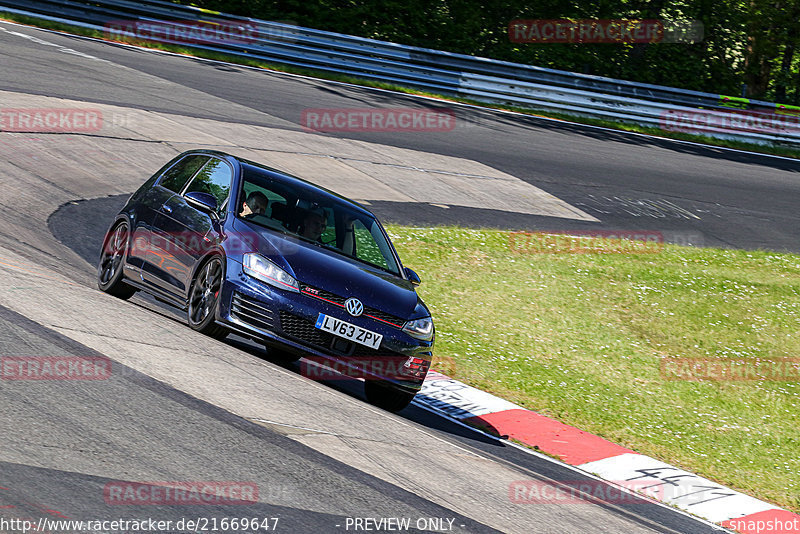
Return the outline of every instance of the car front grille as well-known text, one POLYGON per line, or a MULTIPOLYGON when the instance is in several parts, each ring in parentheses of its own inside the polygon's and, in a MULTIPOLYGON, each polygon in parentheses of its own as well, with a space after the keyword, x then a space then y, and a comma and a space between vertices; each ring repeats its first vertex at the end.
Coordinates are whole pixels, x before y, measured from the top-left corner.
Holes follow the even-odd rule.
POLYGON ((375 365, 381 366, 386 365, 385 369, 393 369, 393 377, 403 380, 424 378, 430 364, 430 355, 426 359, 424 354, 416 357, 416 369, 412 365, 406 372, 405 367, 412 361, 409 356, 398 352, 382 349, 374 349, 361 344, 353 343, 316 328, 314 321, 293 314, 285 311, 280 311, 281 328, 286 336, 294 339, 330 355, 358 365, 366 365, 370 368, 375 369, 375 365))
MULTIPOLYGON (((348 299, 328 291, 305 284, 301 284, 300 289, 301 293, 318 299, 323 300, 344 308, 344 302, 348 299)), ((362 315, 367 316, 373 319, 390 325, 396 328, 402 328, 406 321, 401 318, 374 308, 365 306, 362 315)))
POLYGON ((285 311, 280 311, 281 328, 285 334, 301 341, 307 344, 316 346, 325 349, 329 347, 334 336, 331 334, 315 328, 315 323, 309 320, 295 315, 285 311))
POLYGON ((316 328, 314 321, 301 317, 285 311, 280 311, 281 328, 284 333, 305 343, 330 352, 334 338, 340 342, 346 342, 349 347, 347 350, 332 350, 335 352, 341 352, 351 356, 364 356, 364 357, 380 355, 391 356, 404 356, 401 354, 393 351, 389 351, 381 349, 375 349, 357 343, 353 343, 316 328))
POLYGON ((238 292, 234 292, 231 305, 231 313, 239 320, 250 325, 262 330, 273 330, 275 326, 274 316, 273 312, 262 304, 245 296, 238 292))

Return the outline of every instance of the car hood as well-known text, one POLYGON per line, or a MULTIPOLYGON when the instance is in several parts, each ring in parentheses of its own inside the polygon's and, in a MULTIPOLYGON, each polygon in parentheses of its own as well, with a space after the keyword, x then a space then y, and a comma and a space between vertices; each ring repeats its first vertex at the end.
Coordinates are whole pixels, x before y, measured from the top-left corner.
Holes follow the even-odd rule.
POLYGON ((374 269, 324 247, 303 241, 293 236, 280 234, 237 218, 233 224, 234 233, 246 243, 238 257, 249 251, 257 252, 288 272, 302 284, 307 284, 343 297, 356 297, 365 305, 405 319, 414 319, 429 314, 409 281, 380 270, 374 269))

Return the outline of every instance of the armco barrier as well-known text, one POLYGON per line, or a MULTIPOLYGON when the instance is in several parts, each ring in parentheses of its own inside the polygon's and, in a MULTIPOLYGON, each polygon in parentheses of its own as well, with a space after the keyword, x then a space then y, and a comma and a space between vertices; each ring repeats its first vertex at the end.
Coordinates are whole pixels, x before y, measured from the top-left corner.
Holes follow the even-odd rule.
MULTIPOLYGON (((206 42, 161 36, 158 41, 279 64, 350 75, 484 101, 634 123, 646 126, 663 127, 666 114, 683 111, 697 113, 698 109, 735 114, 742 110, 766 114, 792 114, 796 120, 800 110, 773 103, 574 73, 386 42, 228 14, 157 0, 130 1, 126 0, 0 0, 0 10, 71 24, 106 32, 113 38, 136 38, 136 27, 160 25, 187 31, 197 25, 223 27, 246 26, 252 35, 246 39, 211 39, 206 42), (129 32, 120 21, 128 22, 129 32)), ((745 121, 729 120, 723 128, 698 128, 697 133, 752 142, 800 145, 800 134, 794 126, 778 131, 739 127, 745 121)), ((685 124, 679 131, 692 131, 685 124)))

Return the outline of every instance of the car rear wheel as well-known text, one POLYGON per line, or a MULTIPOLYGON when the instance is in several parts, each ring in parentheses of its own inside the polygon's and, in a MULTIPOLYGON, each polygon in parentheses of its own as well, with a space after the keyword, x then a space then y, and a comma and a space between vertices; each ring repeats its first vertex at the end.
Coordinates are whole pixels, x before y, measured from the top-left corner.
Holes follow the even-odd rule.
POLYGON ((122 221, 114 227, 104 245, 101 253, 101 257, 98 266, 98 288, 109 294, 122 299, 129 299, 137 290, 123 281, 123 269, 127 258, 129 237, 130 233, 127 221, 122 221))
POLYGON ((415 394, 410 392, 403 391, 396 388, 392 387, 384 382, 375 380, 366 380, 364 387, 365 394, 368 402, 376 406, 392 412, 396 412, 401 410, 408 406, 414 398, 415 394))
POLYGON ((199 332, 220 339, 225 337, 228 333, 227 329, 215 323, 215 316, 224 277, 224 272, 220 256, 214 256, 205 263, 199 270, 192 283, 189 295, 187 318, 190 327, 199 332))

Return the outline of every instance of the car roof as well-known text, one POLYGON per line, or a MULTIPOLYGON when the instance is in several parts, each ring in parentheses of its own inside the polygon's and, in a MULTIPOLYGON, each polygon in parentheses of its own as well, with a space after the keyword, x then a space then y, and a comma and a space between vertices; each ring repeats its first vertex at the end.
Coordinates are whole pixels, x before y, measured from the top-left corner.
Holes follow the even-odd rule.
POLYGON ((277 181, 307 192, 334 202, 345 203, 355 210, 360 211, 376 219, 372 212, 359 203, 319 185, 288 173, 265 165, 220 151, 214 150, 197 149, 185 152, 183 155, 195 153, 216 156, 238 165, 246 170, 268 176, 277 181))

